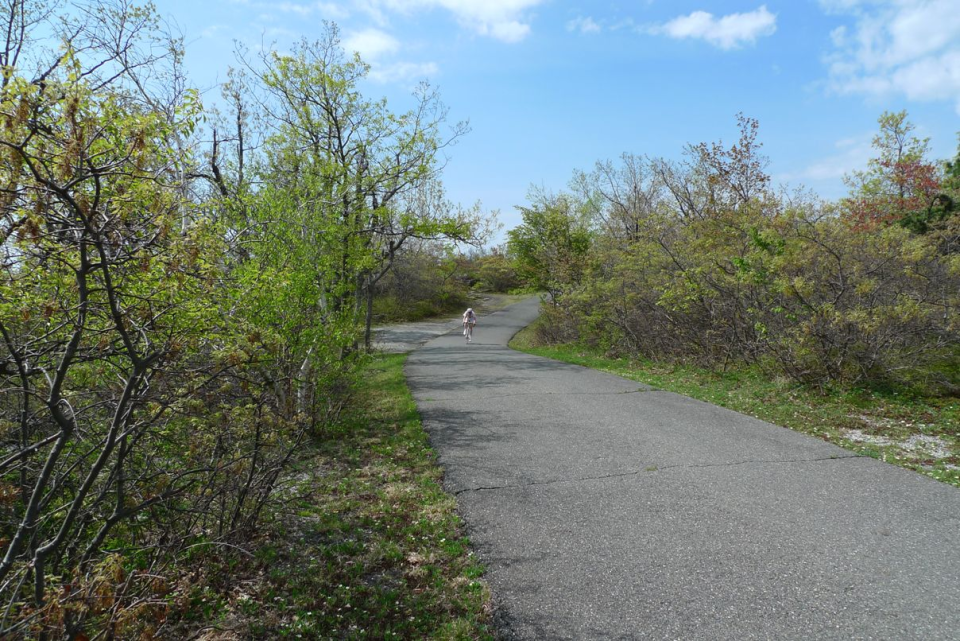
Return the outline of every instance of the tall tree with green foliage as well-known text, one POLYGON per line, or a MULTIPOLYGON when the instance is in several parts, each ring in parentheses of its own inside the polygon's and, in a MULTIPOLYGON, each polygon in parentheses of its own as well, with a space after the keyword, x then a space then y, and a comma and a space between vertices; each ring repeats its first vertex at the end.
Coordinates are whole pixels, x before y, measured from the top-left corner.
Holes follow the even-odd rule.
POLYGON ((549 293, 552 303, 557 304, 564 295, 579 284, 584 272, 592 240, 592 234, 587 223, 578 211, 574 200, 566 196, 539 195, 531 207, 520 207, 523 223, 508 232, 508 248, 516 262, 518 274, 533 286, 549 293))
POLYGON ((885 112, 878 118, 879 130, 872 143, 878 155, 870 159, 866 170, 854 172, 845 179, 852 193, 844 202, 847 214, 856 225, 865 229, 887 224, 903 222, 907 226, 922 230, 931 209, 937 206, 936 200, 941 191, 942 176, 937 164, 929 160, 929 139, 919 139, 913 134, 915 127, 907 118, 907 111, 885 112))
POLYGON ((384 100, 368 100, 358 88, 370 69, 358 56, 348 56, 340 46, 338 28, 329 23, 321 40, 298 42, 289 53, 266 51, 255 61, 242 54, 246 74, 234 76, 234 87, 244 82, 254 99, 245 104, 238 90, 231 93, 237 123, 232 168, 215 154, 212 173, 222 197, 233 198, 231 186, 241 184, 240 168, 257 186, 241 206, 224 206, 238 215, 232 222, 251 250, 250 259, 238 267, 247 281, 263 283, 248 300, 258 323, 278 328, 298 360, 297 411, 323 400, 313 382, 347 371, 359 341, 369 342, 373 289, 409 239, 447 238, 456 241, 473 240, 481 226, 479 209, 464 210, 447 202, 438 179, 443 150, 468 130, 463 122, 446 127, 447 111, 436 92, 424 84, 416 89, 411 110, 396 114, 384 100), (255 111, 263 146, 254 154, 238 147, 248 111, 255 111))

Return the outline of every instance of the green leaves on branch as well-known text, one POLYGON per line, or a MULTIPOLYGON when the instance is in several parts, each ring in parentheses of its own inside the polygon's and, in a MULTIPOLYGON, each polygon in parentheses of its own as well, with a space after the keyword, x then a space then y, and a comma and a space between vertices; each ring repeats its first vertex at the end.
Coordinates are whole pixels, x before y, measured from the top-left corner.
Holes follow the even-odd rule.
POLYGON ((521 225, 508 232, 509 250, 515 258, 518 274, 536 288, 547 291, 556 304, 568 290, 579 285, 586 265, 587 256, 591 247, 592 235, 582 218, 574 211, 574 203, 567 197, 540 196, 531 208, 520 208, 523 220, 521 225))
POLYGON ((906 385, 931 392, 956 393, 960 386, 960 267, 956 218, 923 218, 924 230, 908 225, 903 213, 933 193, 909 168, 924 167, 925 142, 912 141, 903 114, 886 114, 877 144, 885 154, 856 178, 860 196, 877 206, 870 215, 852 215, 850 199, 837 206, 798 194, 787 197, 772 191, 762 169, 767 161, 758 155, 755 121, 740 117, 741 139, 729 149, 719 144, 689 146, 687 160, 679 163, 624 155, 620 164, 601 163, 593 173, 576 173, 572 193, 523 209, 524 223, 510 234, 511 249, 525 275, 553 294, 554 308, 546 310, 541 335, 558 340, 579 340, 616 353, 666 360, 695 361, 718 369, 745 362, 814 385, 906 385))
MULTIPOLYGON (((58 31, 39 8, 22 31, 8 30, 0 97, 0 451, 0 599, 0 636, 89 636, 102 629, 120 637, 185 636, 165 629, 177 604, 187 602, 190 586, 177 562, 199 545, 243 543, 251 538, 284 470, 308 432, 322 432, 346 405, 362 353, 359 346, 374 286, 410 242, 475 242, 485 227, 478 208, 464 210, 448 202, 439 181, 443 150, 467 130, 461 123, 445 134, 446 109, 428 86, 418 88, 411 111, 394 114, 384 101, 369 101, 358 88, 369 67, 341 51, 333 25, 319 43, 302 42, 285 55, 268 51, 244 73, 234 72, 225 90, 230 115, 214 123, 209 155, 195 154, 205 115, 197 93, 184 85, 179 41, 161 37, 153 10, 107 1, 65 18, 64 48, 34 49, 47 63, 41 76, 32 77, 14 58, 32 37, 58 31)), ((17 25, 30 4, 16 0, 6 5, 6 23, 17 25)))
POLYGON ((344 357, 359 340, 376 282, 389 270, 399 252, 409 241, 445 238, 455 241, 471 241, 480 230, 478 217, 446 202, 439 184, 440 152, 466 131, 466 124, 456 124, 448 135, 441 133, 447 111, 432 88, 422 84, 413 95, 414 108, 404 113, 393 113, 384 100, 368 101, 357 87, 370 68, 356 57, 347 57, 339 46, 339 32, 329 24, 323 37, 315 42, 301 41, 287 54, 266 51, 257 62, 247 61, 248 76, 234 79, 254 88, 255 104, 234 101, 238 124, 251 111, 264 128, 258 134, 265 141, 258 155, 235 162, 234 167, 251 166, 259 189, 247 199, 235 224, 252 244, 255 258, 244 270, 267 270, 278 275, 271 287, 260 291, 274 300, 256 307, 281 310, 292 344, 297 344, 307 367, 329 348, 344 357))
POLYGON ((913 135, 914 125, 908 121, 906 110, 894 113, 884 112, 878 120, 880 130, 873 140, 873 146, 879 156, 870 159, 867 170, 854 172, 845 179, 852 193, 844 202, 845 212, 860 228, 869 228, 886 224, 897 223, 917 233, 926 233, 934 226, 953 215, 957 187, 950 180, 951 163, 947 163, 942 167, 928 159, 930 139, 918 139, 913 135))

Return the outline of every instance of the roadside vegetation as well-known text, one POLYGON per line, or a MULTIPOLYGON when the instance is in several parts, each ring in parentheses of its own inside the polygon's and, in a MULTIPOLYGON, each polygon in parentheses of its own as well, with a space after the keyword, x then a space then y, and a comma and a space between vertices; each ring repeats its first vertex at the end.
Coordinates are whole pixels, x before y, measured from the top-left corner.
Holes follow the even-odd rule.
POLYGON ((370 67, 341 49, 336 26, 328 23, 320 40, 297 42, 286 50, 238 51, 217 109, 204 105, 184 74, 182 44, 149 5, 139 7, 123 0, 91 0, 78 5, 42 0, 0 2, 0 385, 0 638, 184 638, 212 623, 251 639, 296 634, 299 625, 308 636, 372 634, 482 636, 483 594, 422 436, 397 380, 399 361, 372 361, 367 349, 377 288, 410 251, 427 245, 454 256, 456 247, 482 244, 494 221, 476 205, 465 209, 445 198, 441 177, 445 150, 468 131, 463 123, 447 123, 447 109, 433 88, 421 84, 401 109, 365 97, 359 89, 370 67))
POLYGON ((928 141, 916 138, 905 112, 882 114, 874 144, 877 154, 866 169, 847 177, 851 195, 838 202, 825 202, 806 192, 786 193, 772 186, 760 148, 757 121, 740 116, 738 142, 690 145, 682 162, 630 155, 575 174, 568 193, 534 193, 523 213, 523 224, 508 233, 520 275, 546 293, 539 322, 516 339, 514 344, 535 353, 620 373, 652 385, 730 407, 917 470, 956 485, 960 476, 960 225, 960 156, 944 162, 928 159, 928 141))
POLYGON ((277 506, 244 552, 226 548, 202 548, 191 561, 200 569, 194 580, 168 597, 181 607, 170 615, 171 633, 175 638, 281 638, 490 639, 490 593, 481 578, 484 570, 470 551, 452 497, 441 489, 441 473, 402 373, 406 355, 373 356, 362 368, 362 381, 354 391, 355 399, 339 420, 305 443, 295 462, 277 485, 277 506))
POLYGON ((506 294, 524 290, 523 284, 518 276, 512 259, 508 257, 505 247, 483 248, 471 248, 466 252, 453 252, 449 246, 437 243, 415 243, 412 249, 398 257, 391 270, 378 284, 375 291, 373 311, 375 322, 417 321, 421 319, 461 313, 465 307, 477 305, 476 299, 488 294, 506 294))

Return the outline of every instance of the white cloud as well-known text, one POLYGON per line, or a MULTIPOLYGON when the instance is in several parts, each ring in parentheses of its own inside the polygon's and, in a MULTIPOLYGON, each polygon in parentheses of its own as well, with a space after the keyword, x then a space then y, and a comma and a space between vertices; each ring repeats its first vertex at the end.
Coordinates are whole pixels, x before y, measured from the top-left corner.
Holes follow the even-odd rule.
POLYGON ((952 100, 960 114, 960 7, 955 0, 821 0, 821 6, 830 13, 852 17, 852 28, 840 27, 831 33, 834 49, 825 59, 829 69, 830 87, 838 93, 859 93, 877 95, 901 94, 914 101, 952 100))
POLYGON ((321 16, 324 18, 333 20, 349 18, 350 13, 347 9, 337 4, 330 2, 316 2, 314 5, 321 16))
POLYGON ((378 26, 385 27, 389 25, 388 17, 381 7, 381 0, 353 0, 353 6, 359 11, 364 13, 374 21, 378 26))
POLYGON ((380 83, 390 83, 394 82, 405 83, 437 75, 439 71, 438 65, 432 62, 423 63, 398 62, 385 65, 374 65, 369 74, 370 79, 380 83))
POLYGON ((313 6, 289 2, 281 2, 274 5, 279 11, 286 13, 295 13, 303 17, 308 17, 313 11, 313 6))
POLYGON ((481 24, 476 27, 477 31, 482 35, 489 35, 504 42, 511 43, 519 42, 529 34, 530 30, 530 25, 517 21, 507 21, 503 22, 496 22, 489 25, 485 24, 481 24))
POLYGON ((763 5, 756 10, 745 13, 736 13, 718 17, 704 11, 697 11, 685 16, 680 16, 661 25, 648 26, 641 29, 647 33, 667 36, 678 39, 686 38, 701 39, 724 50, 734 49, 748 43, 753 44, 759 37, 772 35, 776 30, 776 16, 763 5))
POLYGON ((834 14, 843 13, 856 8, 864 3, 864 0, 820 0, 820 4, 828 14, 834 14))
POLYGON ((229 0, 233 3, 256 7, 262 9, 297 15, 303 18, 307 18, 316 15, 323 19, 340 20, 347 18, 350 14, 346 8, 335 3, 322 1, 303 3, 286 0, 279 2, 252 2, 248 0, 229 0))
POLYGON ((201 37, 206 38, 211 38, 218 37, 222 33, 226 32, 229 33, 231 27, 221 24, 216 24, 207 27, 201 31, 201 37))
POLYGON ((622 29, 626 29, 637 30, 636 23, 633 18, 626 18, 610 25, 609 28, 610 31, 618 31, 622 29))
POLYGON ((489 36, 510 43, 517 42, 525 38, 531 32, 529 11, 546 0, 355 0, 356 5, 381 24, 385 24, 387 11, 401 12, 407 14, 417 11, 433 9, 444 9, 451 13, 461 25, 483 36, 489 36))
POLYGON ((395 54, 400 48, 400 42, 388 33, 375 28, 369 28, 364 30, 347 34, 342 41, 343 48, 348 52, 358 52, 363 60, 369 62, 378 60, 385 56, 395 54))
POLYGON ((341 43, 346 52, 358 52, 363 60, 370 65, 369 78, 378 83, 405 83, 436 75, 439 71, 438 64, 431 62, 421 63, 404 61, 388 60, 402 50, 401 42, 388 33, 376 28, 368 28, 363 30, 347 33, 341 43))
POLYGON ((293 41, 300 37, 301 34, 297 31, 277 26, 273 26, 265 29, 263 33, 266 37, 270 38, 285 39, 293 41))
POLYGON ((835 143, 836 151, 830 155, 815 161, 798 172, 777 176, 782 180, 789 182, 808 182, 835 181, 844 177, 857 170, 865 169, 869 160, 875 153, 871 143, 873 135, 867 134, 859 137, 840 140, 835 143))
POLYGON ((568 22, 566 26, 568 31, 578 31, 582 33, 598 33, 602 30, 601 26, 590 17, 584 17, 580 16, 568 22))
POLYGON ((835 29, 830 33, 831 39, 835 47, 841 47, 845 45, 847 41, 847 31, 845 26, 840 26, 835 29))

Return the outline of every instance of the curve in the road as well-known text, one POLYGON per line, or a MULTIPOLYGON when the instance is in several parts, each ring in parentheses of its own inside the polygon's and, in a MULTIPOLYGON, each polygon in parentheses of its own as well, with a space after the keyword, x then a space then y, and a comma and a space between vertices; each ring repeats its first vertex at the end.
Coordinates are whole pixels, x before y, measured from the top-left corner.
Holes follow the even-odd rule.
POLYGON ((434 339, 409 357, 406 374, 445 472, 446 489, 456 493, 470 536, 487 568, 503 637, 525 639, 781 639, 785 638, 960 639, 960 490, 794 432, 711 405, 603 373, 512 351, 505 346, 514 333, 537 317, 538 301, 533 299, 480 319, 472 345, 456 332, 434 339))

